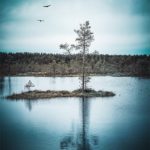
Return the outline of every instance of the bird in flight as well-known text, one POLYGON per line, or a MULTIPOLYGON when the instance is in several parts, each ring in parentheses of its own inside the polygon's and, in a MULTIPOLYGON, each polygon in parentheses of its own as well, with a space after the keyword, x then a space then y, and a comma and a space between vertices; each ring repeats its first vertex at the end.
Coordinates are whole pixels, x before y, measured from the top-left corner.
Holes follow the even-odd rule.
POLYGON ((36 21, 42 22, 45 21, 40 19, 36 21))
POLYGON ((46 6, 42 6, 45 7, 50 7, 52 5, 44 5, 46 6))

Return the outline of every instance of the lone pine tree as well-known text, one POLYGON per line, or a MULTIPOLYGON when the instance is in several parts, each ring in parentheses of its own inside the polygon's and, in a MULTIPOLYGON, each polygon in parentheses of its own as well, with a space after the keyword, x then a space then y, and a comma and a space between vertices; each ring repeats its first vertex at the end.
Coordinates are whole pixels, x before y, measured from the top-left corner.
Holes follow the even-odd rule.
POLYGON ((62 44, 61 43, 60 48, 66 50, 70 55, 70 51, 75 48, 76 50, 80 50, 80 53, 82 57, 82 76, 80 77, 81 81, 81 85, 82 91, 83 94, 86 88, 87 88, 87 84, 90 80, 90 78, 87 74, 86 70, 85 69, 85 62, 86 56, 89 52, 89 48, 91 44, 91 43, 94 39, 94 35, 92 31, 91 33, 91 27, 89 21, 84 22, 86 23, 80 24, 80 28, 78 30, 74 30, 77 35, 77 38, 74 40, 76 41, 76 45, 72 44, 70 47, 69 45, 65 43, 66 44, 62 44))

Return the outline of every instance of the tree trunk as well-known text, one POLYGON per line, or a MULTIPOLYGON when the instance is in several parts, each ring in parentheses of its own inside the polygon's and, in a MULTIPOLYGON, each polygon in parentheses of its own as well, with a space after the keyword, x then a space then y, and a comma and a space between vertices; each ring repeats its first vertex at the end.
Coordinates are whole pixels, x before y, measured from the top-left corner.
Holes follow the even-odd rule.
POLYGON ((83 56, 82 65, 82 93, 84 93, 85 87, 85 46, 84 44, 83 50, 83 54, 82 58, 83 56))

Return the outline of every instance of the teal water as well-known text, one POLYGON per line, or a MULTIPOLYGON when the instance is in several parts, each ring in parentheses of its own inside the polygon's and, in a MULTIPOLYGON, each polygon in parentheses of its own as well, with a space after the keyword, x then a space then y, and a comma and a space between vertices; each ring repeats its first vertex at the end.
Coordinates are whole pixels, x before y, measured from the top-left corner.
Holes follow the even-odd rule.
POLYGON ((58 150, 62 149, 69 150, 150 150, 150 79, 127 77, 111 77, 107 76, 105 77, 92 77, 91 82, 89 86, 97 90, 109 90, 115 92, 117 95, 111 98, 68 98, 58 98, 46 100, 30 101, 21 100, 17 101, 6 100, 4 97, 15 92, 18 93, 25 90, 24 85, 30 80, 36 85, 32 90, 37 89, 48 90, 46 89, 59 90, 73 90, 79 87, 78 77, 58 77, 54 78, 46 77, 8 77, 0 78, 0 150, 58 150))

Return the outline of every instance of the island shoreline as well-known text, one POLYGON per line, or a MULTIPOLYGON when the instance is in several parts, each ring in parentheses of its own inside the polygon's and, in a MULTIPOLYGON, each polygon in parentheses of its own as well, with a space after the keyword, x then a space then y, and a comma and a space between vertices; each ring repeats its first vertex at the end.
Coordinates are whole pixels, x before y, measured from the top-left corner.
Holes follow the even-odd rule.
POLYGON ((22 100, 20 99, 27 100, 32 100, 45 99, 49 99, 59 97, 57 98, 66 97, 112 97, 116 95, 115 93, 108 91, 100 91, 102 90, 98 91, 92 90, 82 93, 81 90, 68 91, 64 90, 60 91, 51 91, 49 90, 45 91, 33 90, 35 91, 30 91, 19 93, 15 93, 6 97, 7 99, 14 100, 22 100))

